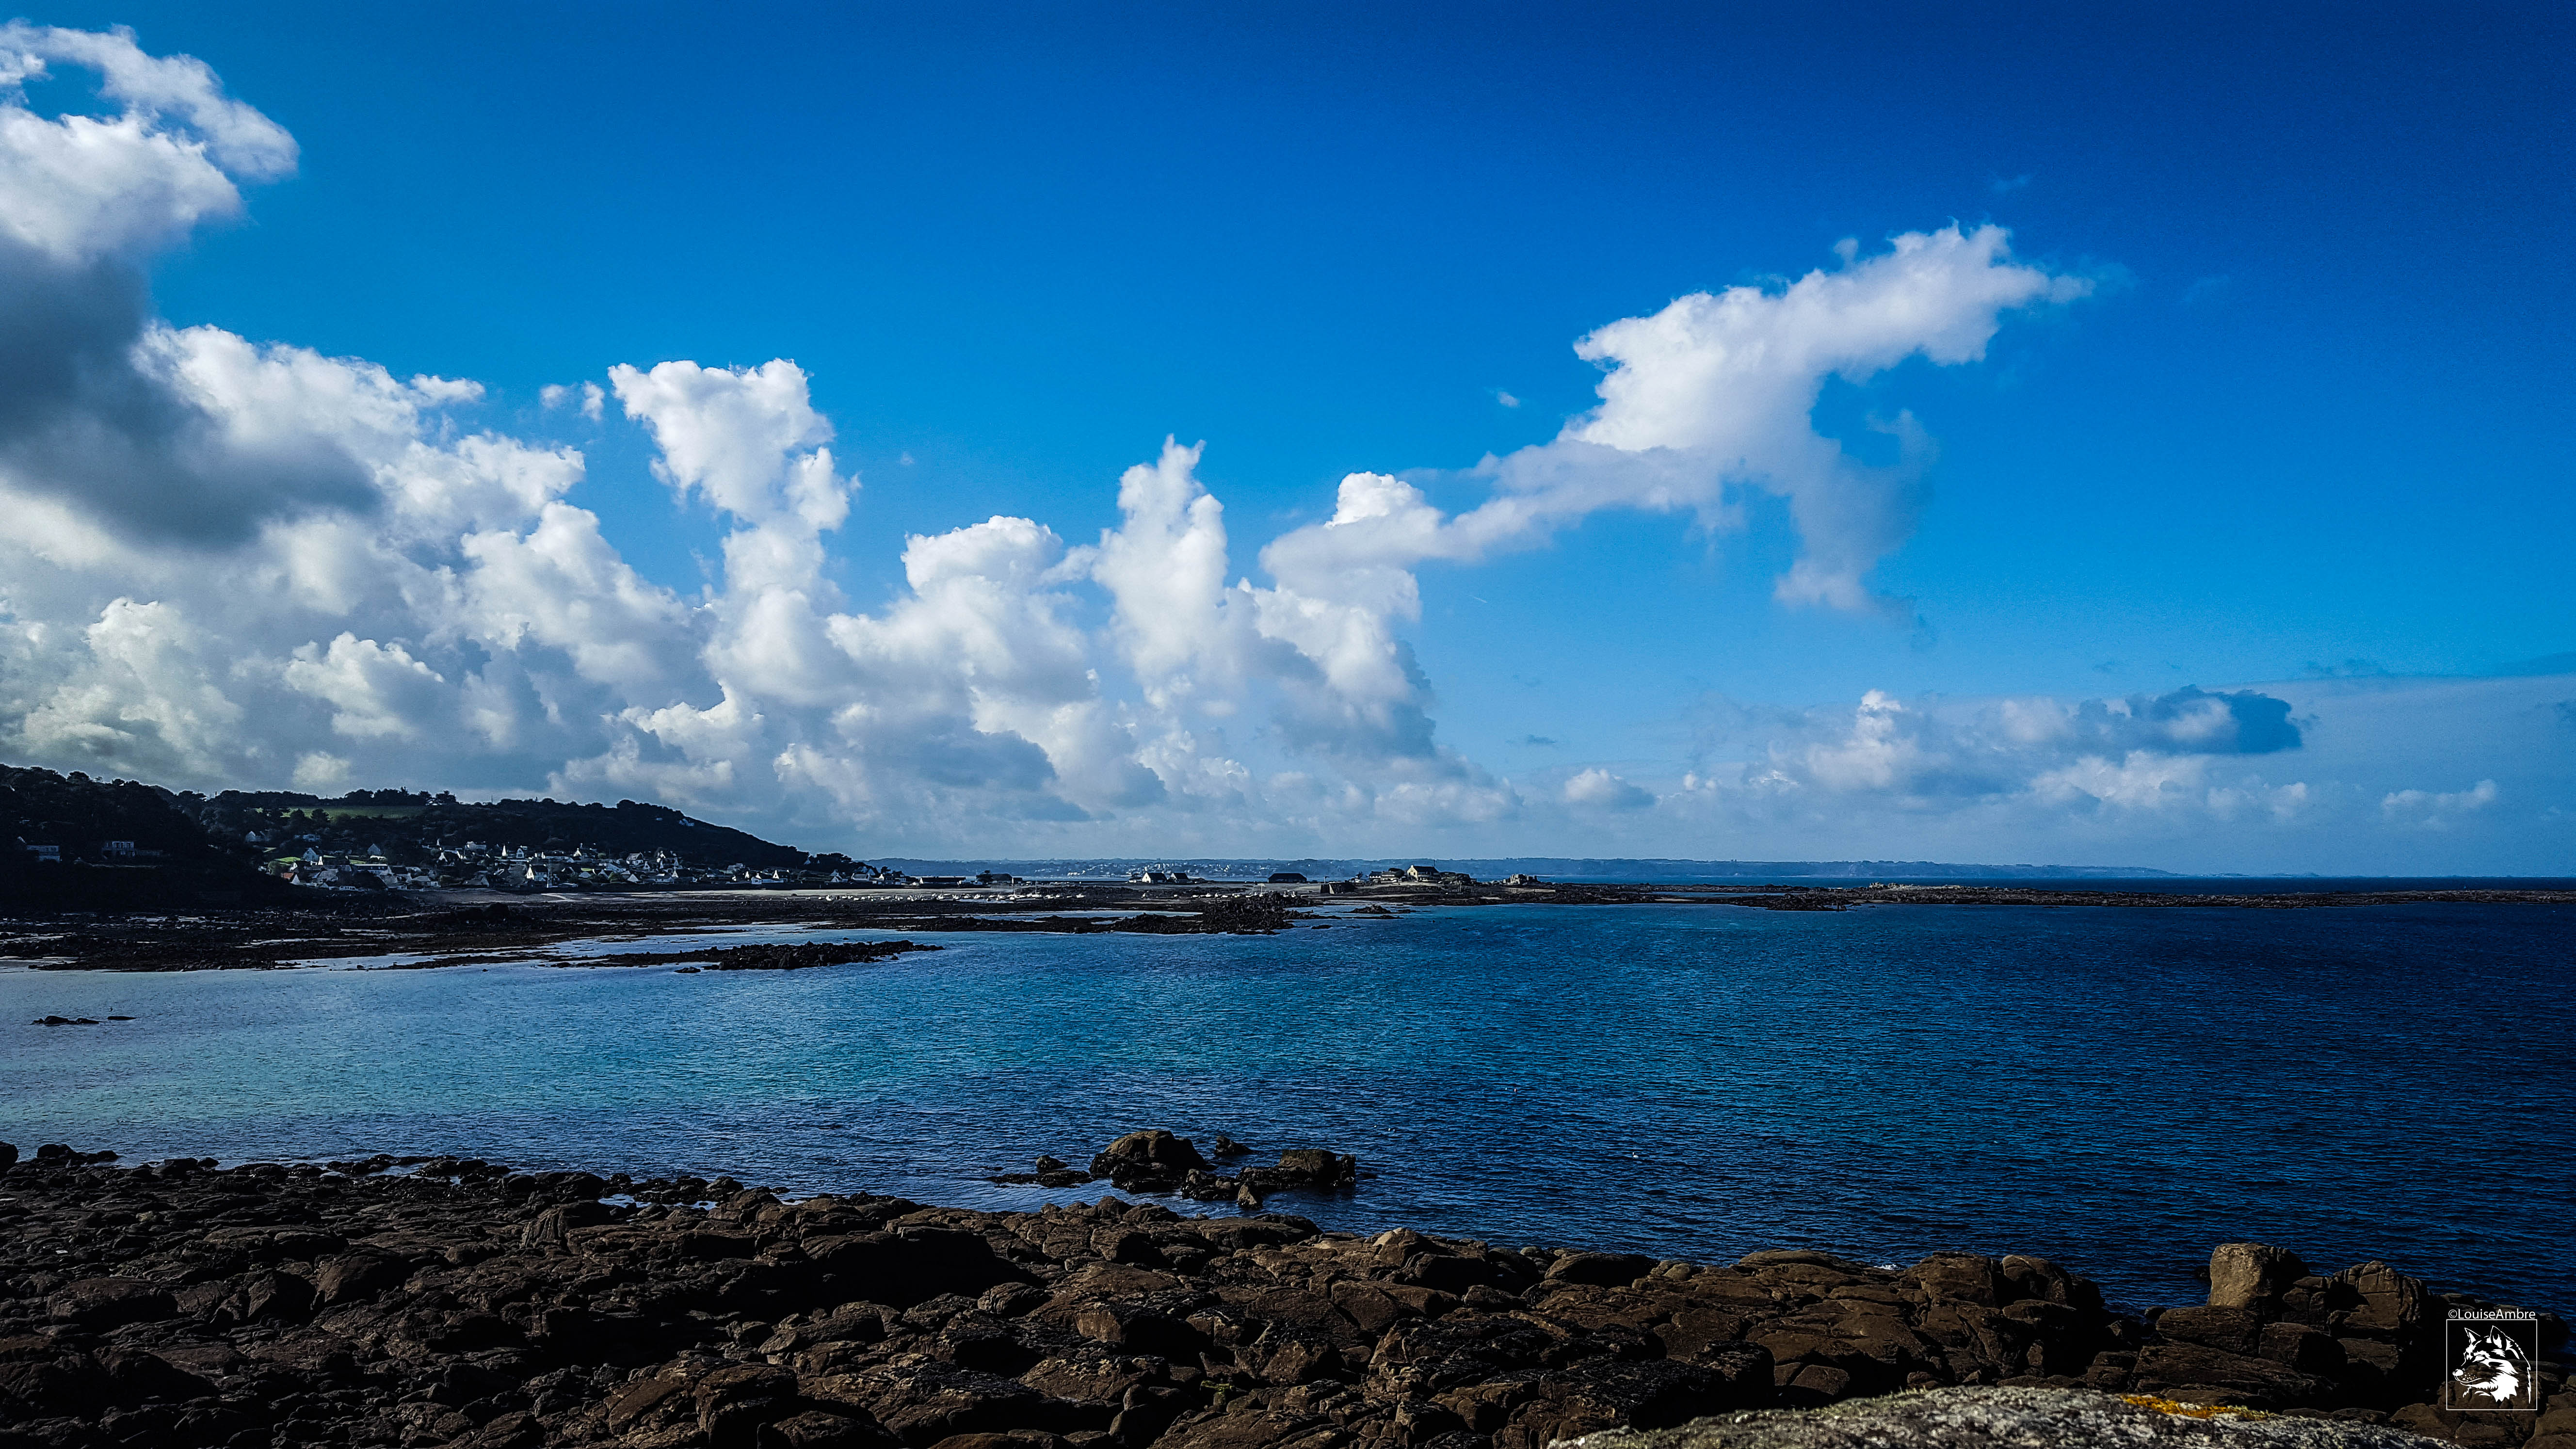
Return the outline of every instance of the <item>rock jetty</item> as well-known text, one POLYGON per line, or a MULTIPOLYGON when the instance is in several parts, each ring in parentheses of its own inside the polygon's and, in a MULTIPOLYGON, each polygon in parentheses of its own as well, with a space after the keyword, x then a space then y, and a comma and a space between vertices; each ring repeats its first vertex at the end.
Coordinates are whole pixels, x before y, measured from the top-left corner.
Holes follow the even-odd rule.
MULTIPOLYGON (((788 1201, 728 1178, 635 1180, 446 1158, 231 1167, 186 1159, 134 1167, 51 1145, 26 1162, 0 1152, 0 1448, 621 1445, 645 1449, 1539 1449, 1559 1439, 1958 1386, 2083 1391, 2174 1405, 2225 1404, 2476 1443, 2576 1449, 2576 1407, 2555 1359, 2541 1367, 2547 1415, 2448 1415, 2430 1405, 2429 1345, 2451 1298, 2378 1262, 2323 1276, 2274 1248, 2227 1244, 2213 1258, 2210 1302, 2140 1320, 2107 1311, 2092 1283, 2042 1259, 1943 1253, 1898 1270, 1810 1251, 1761 1252, 1725 1265, 1605 1252, 1506 1248, 1401 1229, 1362 1238, 1281 1213, 1196 1215, 1117 1197, 1026 1212, 977 1212, 856 1193, 788 1201)), ((1186 1139, 1137 1133, 1105 1151, 1111 1177, 1140 1159, 1163 1175, 1210 1171, 1186 1139)), ((1983 1398, 2019 1414, 2058 1400, 1983 1398)), ((1854 1441, 1724 1438, 1717 1445, 1854 1441)))

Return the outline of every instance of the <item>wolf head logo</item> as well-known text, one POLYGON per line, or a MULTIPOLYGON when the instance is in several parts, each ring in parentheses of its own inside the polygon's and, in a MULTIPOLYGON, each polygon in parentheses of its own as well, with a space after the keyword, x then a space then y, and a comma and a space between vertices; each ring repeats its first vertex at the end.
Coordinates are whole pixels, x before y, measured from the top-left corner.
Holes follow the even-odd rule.
POLYGON ((2452 1407, 2463 1409, 2520 1409, 2531 1407, 2531 1366, 2525 1350, 2501 1329, 2469 1329, 2462 1357, 2451 1375, 2452 1407))

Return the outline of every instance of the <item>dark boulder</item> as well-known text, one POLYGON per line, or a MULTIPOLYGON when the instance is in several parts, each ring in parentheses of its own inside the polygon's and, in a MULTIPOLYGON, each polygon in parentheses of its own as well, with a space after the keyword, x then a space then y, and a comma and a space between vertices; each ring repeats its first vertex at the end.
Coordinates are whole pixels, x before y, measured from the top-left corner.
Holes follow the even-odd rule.
POLYGON ((1754 1343, 1728 1343, 1708 1346, 1690 1360, 1709 1372, 1722 1386, 1720 1390, 1732 1408, 1759 1408, 1770 1401, 1775 1366, 1767 1350, 1754 1343))
POLYGON ((806 1410, 764 1425, 761 1442, 765 1446, 773 1445, 780 1449, 888 1449, 901 1443, 866 1416, 806 1410))
POLYGON ((106 1402, 111 1391, 105 1374, 86 1356, 74 1354, 44 1359, 0 1362, 0 1422, 93 1413, 106 1402))
POLYGON ((1194 1361, 1201 1352, 1213 1346, 1210 1339, 1183 1320, 1167 1312, 1139 1306, 1105 1304, 1083 1309, 1076 1318, 1074 1327, 1082 1336, 1131 1354, 1152 1354, 1184 1362, 1194 1361))
POLYGON ((111 1348, 98 1355, 98 1361, 115 1396, 126 1399, 159 1399, 178 1403, 214 1393, 214 1385, 201 1376, 182 1370, 165 1359, 147 1351, 111 1348))
POLYGON ((2429 1293, 2423 1281, 2399 1272, 2382 1261, 2372 1260, 2339 1272, 2327 1280, 2329 1296, 2339 1288, 2347 1291, 2355 1302, 2344 1321, 2346 1329, 2395 1338, 2408 1336, 2425 1324, 2429 1293))
POLYGON ((1139 1449, 1155 1442, 1178 1418, 1200 1406, 1194 1393, 1171 1386, 1140 1384, 1129 1389, 1122 1397, 1119 1411, 1108 1426, 1107 1433, 1114 1443, 1139 1449))
POLYGON ((607 1180, 587 1171, 562 1171, 536 1174, 542 1192, 557 1200, 566 1202, 595 1200, 609 1192, 610 1186, 607 1180))
POLYGON ((1623 1426, 1644 1429, 1672 1427, 1697 1417, 1769 1405, 1773 1398, 1773 1385, 1729 1378, 1712 1368, 1666 1361, 1630 1362, 1596 1361, 1541 1378, 1536 1397, 1514 1413, 1509 1423, 1493 1437, 1498 1449, 1541 1449, 1556 1441, 1623 1426))
POLYGON ((2263 1326, 2254 1353, 2258 1356, 2288 1366, 2301 1372, 2339 1378, 2347 1367, 2347 1356, 2343 1348, 2332 1336, 2304 1324, 2274 1322, 2263 1326))
POLYGON ((2264 1324, 2253 1314, 2240 1307, 2213 1306, 2170 1309, 2157 1317, 2156 1330, 2163 1337, 2180 1342, 2192 1343, 2238 1355, 2254 1355, 2261 1341, 2264 1324))
POLYGON ((1275 1172, 1299 1180, 1305 1185, 1320 1188, 1337 1188, 1352 1185, 1357 1177, 1357 1158, 1348 1154, 1336 1154, 1322 1149, 1296 1149, 1282 1152, 1275 1172))
POLYGON ((933 1361, 916 1365, 799 1381, 805 1397, 822 1407, 861 1410, 913 1449, 925 1449, 958 1434, 1000 1433, 1033 1428, 1050 1432, 1107 1427, 1105 1414, 1097 1424, 1076 1406, 1049 1397, 1016 1380, 933 1361))
POLYGON ((1534 1374, 1559 1347, 1559 1337, 1537 1323, 1517 1316, 1454 1315, 1438 1319, 1415 1319, 1398 1323, 1381 1338, 1371 1359, 1368 1386, 1373 1395, 1385 1397, 1435 1397, 1453 1389, 1494 1380, 1534 1374))
POLYGON ((1328 1335, 1306 1327, 1274 1322, 1254 1342, 1235 1348, 1235 1361, 1271 1385, 1292 1385, 1345 1377, 1349 1371, 1340 1346, 1328 1335))
POLYGON ((1398 1281, 1443 1293, 1461 1295, 1479 1287, 1495 1288, 1502 1280, 1502 1275, 1494 1265, 1483 1260, 1448 1254, 1422 1256, 1412 1261, 1397 1277, 1398 1281))
POLYGON ((412 1265, 390 1254, 361 1249, 361 1253, 341 1253, 314 1263, 314 1292, 325 1307, 370 1299, 386 1289, 393 1289, 412 1276, 412 1265))
POLYGON ((596 1201, 594 1193, 591 1197, 578 1197, 547 1209, 528 1223, 522 1234, 522 1247, 564 1248, 569 1232, 579 1228, 605 1225, 616 1218, 614 1210, 596 1201))
POLYGON ((651 1375, 630 1380, 608 1395, 598 1411, 598 1420, 611 1434, 627 1437, 639 1437, 666 1426, 678 1427, 677 1421, 691 1406, 689 1395, 692 1378, 688 1365, 676 1364, 651 1375))
POLYGON ((1898 1275, 1897 1283, 1914 1287, 1934 1302, 1949 1301, 1993 1307, 2009 1300, 2015 1291, 1995 1260, 1976 1254, 1948 1252, 1934 1254, 1898 1275))
POLYGON ((2223 1244, 2214 1249, 2209 1264, 2210 1291, 2207 1302, 2210 1308, 2241 1310, 2267 1319, 2277 1312, 2284 1294, 2309 1272, 2296 1254, 2261 1244, 2239 1242, 2223 1244))
POLYGON ((96 1278, 73 1281, 49 1297, 46 1307, 52 1321, 100 1331, 130 1323, 172 1318, 179 1310, 172 1294, 149 1281, 129 1278, 96 1278))
POLYGON ((2023 1299, 2065 1304, 2087 1313, 2099 1313, 2103 1307, 2099 1290, 2089 1281, 2071 1274, 2048 1259, 2021 1255, 2008 1255, 1999 1261, 1998 1270, 2015 1295, 2023 1299))
POLYGON ((2272 1361, 2189 1343, 2171 1342, 2151 1345, 2140 1352, 2129 1383, 2133 1390, 2194 1402, 2231 1404, 2258 1409, 2290 1409, 2318 1403, 2330 1396, 2330 1382, 2272 1361))
POLYGON ((1657 1260, 1636 1254, 1572 1252, 1558 1255, 1545 1272, 1547 1282, 1613 1287, 1630 1284, 1653 1270, 1657 1260))
POLYGON ((451 1361, 439 1367, 429 1380, 425 1393, 430 1401, 456 1407, 476 1402, 514 1387, 517 1382, 508 1375, 486 1366, 467 1361, 451 1361))
POLYGON ((2027 1339, 2020 1362, 2029 1372, 2042 1375, 2079 1375, 2108 1342, 2100 1317, 2064 1304, 2041 1299, 2021 1299, 1998 1310, 2000 1318, 2023 1327, 2027 1339))
POLYGON ((310 1315, 317 1299, 313 1284, 298 1275, 269 1271, 247 1274, 234 1281, 231 1291, 213 1306, 206 1319, 217 1326, 264 1322, 298 1322, 310 1315))
POLYGON ((1356 1184, 1359 1168, 1355 1156, 1316 1149, 1296 1149, 1283 1152, 1276 1167, 1242 1169, 1235 1175, 1243 1190, 1257 1200, 1283 1191, 1298 1190, 1322 1191, 1347 1190, 1356 1184))
POLYGON ((1185 1417, 1155 1443, 1155 1449, 1344 1449, 1353 1442, 1350 1434, 1325 1417, 1277 1408, 1254 1407, 1248 1406, 1238 1411, 1204 1412, 1185 1417))
POLYGON ((2365 1406, 2388 1407, 2403 1401, 2401 1390, 2405 1382, 2401 1371, 2407 1366, 2397 1346, 2383 1341, 2358 1337, 2347 1337, 2334 1340, 2344 1362, 2336 1376, 2352 1402, 2365 1406))
POLYGON ((1124 1134, 1092 1159, 1089 1171, 1096 1177, 1107 1178, 1125 1191, 1163 1191, 1180 1183, 1191 1170, 1205 1171, 1211 1166, 1190 1141, 1160 1128, 1124 1134))
POLYGON ((698 1426, 710 1449, 753 1449, 760 1441, 763 1427, 801 1411, 796 1374, 786 1369, 761 1363, 737 1363, 714 1370, 692 1385, 691 1396, 698 1426))
POLYGON ((675 1246, 682 1257, 704 1261, 751 1258, 758 1251, 757 1239, 750 1234, 710 1230, 692 1230, 677 1235, 675 1246))
POLYGON ((1223 1176, 1207 1170, 1193 1169, 1186 1172, 1177 1188, 1179 1195, 1198 1201, 1236 1201, 1247 1190, 1237 1178, 1223 1176))
POLYGON ((938 1296, 952 1294, 971 1299, 1004 1282, 1022 1278, 1012 1266, 995 1256, 989 1242, 978 1233, 955 1229, 915 1228, 898 1233, 874 1233, 806 1240, 802 1248, 813 1267, 833 1275, 840 1296, 907 1308, 938 1296))

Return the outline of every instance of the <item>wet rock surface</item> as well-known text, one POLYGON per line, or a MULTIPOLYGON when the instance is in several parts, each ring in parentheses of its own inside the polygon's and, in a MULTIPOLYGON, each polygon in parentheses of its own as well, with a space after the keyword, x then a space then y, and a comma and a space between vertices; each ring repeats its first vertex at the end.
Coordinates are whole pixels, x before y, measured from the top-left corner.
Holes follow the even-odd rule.
MULTIPOLYGON (((1509 1249, 1400 1229, 1368 1237, 1326 1233, 1289 1214, 1195 1216, 1118 1197, 1016 1213, 975 1212, 862 1194, 789 1201, 725 1177, 633 1180, 439 1157, 231 1168, 192 1159, 125 1169, 54 1144, 0 1172, 0 1446, 579 1445, 913 1449, 1535 1449, 1559 1439, 1959 1385, 2108 1392, 2268 1408, 2340 1432, 2380 1423, 2458 1441, 2562 1449, 2576 1414, 2555 1361, 2542 1369, 2549 1415, 2446 1415, 2430 1405, 2429 1334, 2455 1299, 2376 1262, 2322 1277, 2287 1259, 2222 1248, 2210 1304, 2141 1321, 2106 1311, 2091 1283, 2039 1258, 1939 1254, 1899 1271, 1805 1250, 1756 1253, 1733 1264, 1691 1264, 1616 1253, 1509 1249)), ((1120 1139, 1101 1157, 1189 1177, 1184 1140, 1147 1132, 1120 1139)), ((2109 1400, 1967 1399, 1987 1415, 2109 1400)), ((2130 1438, 2102 1442, 2372 1444, 2383 1440, 2130 1438)), ((1320 1152, 1298 1168, 1325 1175, 1349 1160, 1320 1152)), ((1716 1438, 1709 1445, 1862 1441, 1716 1438)))

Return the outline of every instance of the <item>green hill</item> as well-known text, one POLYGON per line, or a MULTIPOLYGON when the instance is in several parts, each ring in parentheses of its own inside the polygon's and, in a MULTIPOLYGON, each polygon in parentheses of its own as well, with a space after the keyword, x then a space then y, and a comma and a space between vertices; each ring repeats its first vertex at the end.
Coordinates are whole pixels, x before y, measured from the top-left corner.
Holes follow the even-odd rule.
POLYGON ((208 904, 254 903, 279 897, 287 888, 256 871, 257 852, 246 845, 212 837, 197 818, 192 797, 134 781, 97 781, 84 774, 0 765, 0 901, 60 908, 180 908, 208 904))
POLYGON ((195 813, 207 833, 239 839, 256 831, 275 846, 318 836, 311 843, 326 854, 382 846, 389 859, 408 864, 475 841, 485 846, 547 851, 587 847, 612 856, 666 851, 689 864, 712 867, 738 863, 756 869, 799 869, 823 858, 737 830, 695 819, 670 808, 627 800, 608 806, 531 798, 469 803, 438 795, 387 790, 353 792, 335 799, 289 792, 227 791, 198 803, 195 813))
MULTIPOLYGON (((590 857, 667 856, 695 880, 737 866, 753 872, 815 874, 859 868, 844 855, 813 855, 664 807, 630 800, 607 806, 536 798, 462 803, 451 794, 362 789, 335 798, 285 791, 225 791, 212 797, 138 782, 0 764, 0 904, 43 909, 191 909, 206 905, 273 903, 293 890, 261 868, 280 857, 377 858, 397 866, 426 867, 476 845, 475 861, 583 854, 590 857)), ((373 876, 350 876, 361 888, 375 883, 373 876)))

